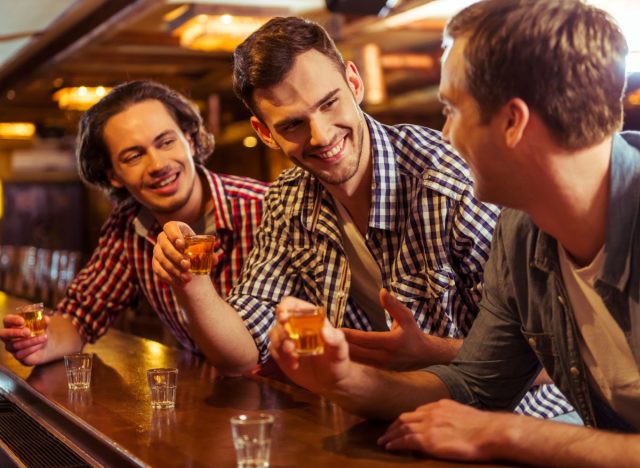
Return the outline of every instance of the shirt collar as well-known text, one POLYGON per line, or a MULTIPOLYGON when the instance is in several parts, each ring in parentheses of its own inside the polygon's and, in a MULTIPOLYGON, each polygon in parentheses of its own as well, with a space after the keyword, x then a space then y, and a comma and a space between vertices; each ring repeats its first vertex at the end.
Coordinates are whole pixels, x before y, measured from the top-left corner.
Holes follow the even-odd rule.
MULTIPOLYGON (((196 165, 197 171, 205 176, 208 188, 202 196, 207 196, 207 192, 210 192, 211 209, 206 210, 204 222, 206 232, 216 232, 222 230, 233 230, 233 224, 227 197, 223 181, 218 175, 207 170, 200 165, 196 165)), ((137 234, 148 239, 154 240, 162 228, 156 220, 152 213, 146 208, 141 205, 139 210, 133 221, 133 225, 137 234)))
MULTIPOLYGON (((372 200, 371 213, 369 219, 369 227, 390 230, 398 230, 399 221, 396 215, 399 186, 397 166, 395 159, 395 149, 384 126, 366 114, 364 114, 370 137, 371 145, 373 173, 372 184, 372 200)), ((298 168, 294 174, 300 178, 300 196, 298 203, 294 203, 291 209, 291 216, 300 215, 304 226, 310 230, 314 229, 319 218, 322 204, 329 204, 333 206, 333 199, 315 176, 298 168)))
MULTIPOLYGON (((603 282, 620 290, 624 289, 629 278, 632 245, 639 220, 640 180, 640 132, 625 132, 613 136, 611 161, 610 166, 610 192, 605 245, 605 262, 600 279, 603 282)), ((556 250, 557 241, 539 229, 537 237, 534 256, 536 265, 543 270, 549 271, 553 269, 553 261, 556 250)))

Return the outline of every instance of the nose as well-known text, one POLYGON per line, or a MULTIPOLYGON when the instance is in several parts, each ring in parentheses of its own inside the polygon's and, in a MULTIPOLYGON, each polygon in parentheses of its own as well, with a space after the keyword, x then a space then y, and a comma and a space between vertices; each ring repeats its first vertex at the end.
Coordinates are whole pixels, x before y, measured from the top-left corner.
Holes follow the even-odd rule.
POLYGON ((329 130, 330 126, 321 116, 315 116, 309 120, 310 136, 310 145, 320 147, 328 145, 332 142, 332 138, 329 130))
POLYGON ((166 160, 163 156, 161 151, 159 151, 154 148, 148 148, 148 170, 151 175, 156 175, 163 172, 168 169, 168 165, 166 160))

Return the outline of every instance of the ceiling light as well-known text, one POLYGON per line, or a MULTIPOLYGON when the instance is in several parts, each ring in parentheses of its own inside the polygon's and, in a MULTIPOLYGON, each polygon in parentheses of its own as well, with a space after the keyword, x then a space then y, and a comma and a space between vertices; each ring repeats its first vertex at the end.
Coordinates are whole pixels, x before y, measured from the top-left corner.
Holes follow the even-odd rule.
POLYGON ((53 100, 57 101, 60 109, 67 110, 76 110, 83 111, 88 109, 96 103, 109 92, 111 88, 101 86, 95 87, 88 87, 82 86, 80 87, 69 87, 60 89, 53 94, 53 100))
POLYGON ((266 17, 242 16, 233 16, 228 14, 218 15, 200 14, 191 18, 174 30, 174 35, 179 36, 181 46, 192 49, 206 51, 232 52, 242 41, 266 22, 270 18, 266 17))
POLYGON ((31 139, 35 133, 35 126, 33 123, 25 122, 5 122, 0 124, 0 139, 26 140, 31 139))

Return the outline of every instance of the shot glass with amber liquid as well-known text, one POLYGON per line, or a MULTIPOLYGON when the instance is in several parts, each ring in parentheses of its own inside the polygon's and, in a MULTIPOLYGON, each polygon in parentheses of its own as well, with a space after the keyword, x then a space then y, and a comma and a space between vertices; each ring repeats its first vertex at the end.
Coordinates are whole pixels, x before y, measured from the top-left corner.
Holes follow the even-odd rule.
POLYGON ((321 331, 324 322, 325 312, 323 307, 317 306, 310 306, 308 307, 302 307, 289 311, 289 316, 285 324, 285 328, 289 335, 289 338, 294 341, 296 348, 296 352, 300 356, 318 355, 324 353, 324 343, 322 338, 321 331))
POLYGON ((216 242, 216 235, 194 235, 185 238, 185 249, 184 251, 190 261, 190 267, 189 272, 196 275, 209 275, 212 269, 214 260, 214 250, 216 242))
POLYGON ((31 336, 33 337, 41 335, 45 332, 46 326, 44 308, 44 303, 36 303, 18 307, 16 309, 16 314, 22 317, 25 322, 25 327, 31 330, 31 336))

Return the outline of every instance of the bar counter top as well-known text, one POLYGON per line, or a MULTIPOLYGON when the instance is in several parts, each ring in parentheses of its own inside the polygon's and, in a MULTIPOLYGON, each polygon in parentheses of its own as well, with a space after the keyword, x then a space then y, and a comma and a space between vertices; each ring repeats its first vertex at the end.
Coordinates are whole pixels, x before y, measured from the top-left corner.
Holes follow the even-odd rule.
MULTIPOLYGON (((61 360, 34 367, 23 366, 0 346, 0 390, 13 399, 20 399, 24 407, 38 416, 38 406, 33 402, 41 402, 70 422, 71 426, 90 432, 127 458, 132 466, 148 466, 235 467, 235 454, 230 433, 229 418, 235 414, 265 412, 275 417, 271 457, 271 467, 297 466, 376 467, 417 465, 424 466, 452 466, 447 462, 430 459, 414 453, 390 453, 376 446, 376 438, 384 432, 388 423, 364 420, 343 410, 331 402, 293 385, 255 375, 231 378, 222 377, 201 357, 112 329, 95 344, 87 345, 84 351, 94 353, 91 389, 83 391, 69 391, 67 385, 64 364, 61 360), (153 410, 150 406, 145 370, 156 367, 178 367, 179 375, 175 409, 153 410)), ((4 315, 24 302, 0 292, 0 313, 4 315)), ((59 429, 62 434, 76 432, 67 428, 59 429)))

